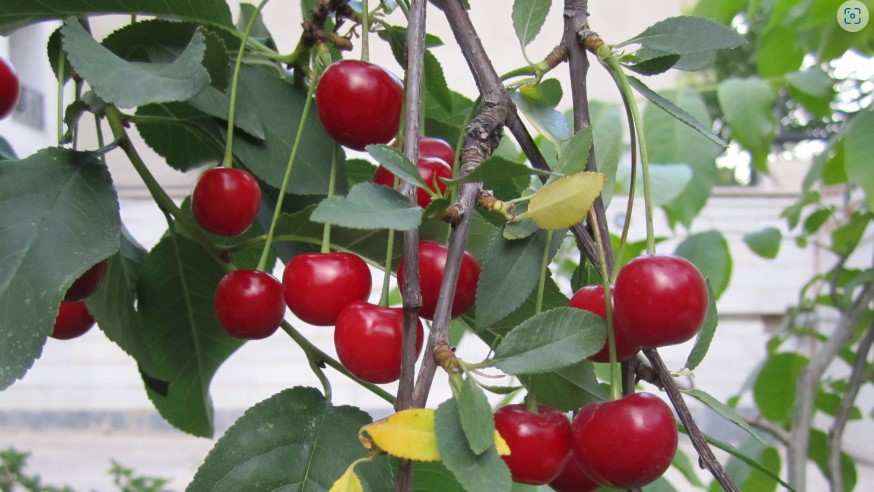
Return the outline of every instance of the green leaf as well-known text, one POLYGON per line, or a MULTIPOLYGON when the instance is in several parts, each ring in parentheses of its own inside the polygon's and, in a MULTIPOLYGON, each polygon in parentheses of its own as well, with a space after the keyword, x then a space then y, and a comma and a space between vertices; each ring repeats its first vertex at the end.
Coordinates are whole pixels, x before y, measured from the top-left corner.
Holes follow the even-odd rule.
POLYGON ((138 0, 134 5, 116 0, 43 0, 36 2, 29 0, 5 0, 4 5, 0 12, 0 32, 7 33, 12 29, 22 25, 50 19, 64 19, 71 16, 82 17, 94 14, 106 14, 110 13, 170 16, 191 21, 209 23, 227 27, 233 26, 229 7, 224 0, 191 0, 183 2, 171 2, 164 0, 138 0))
POLYGON ((95 154, 48 147, 22 160, 0 161, 0 213, 5 218, 0 224, 0 303, 3 307, 3 321, 0 326, 0 389, 4 389, 23 376, 40 354, 46 338, 51 332, 60 303, 68 287, 83 273, 97 262, 115 253, 119 247, 120 223, 117 197, 108 171, 95 154))
POLYGON ((594 99, 590 104, 590 119, 593 129, 593 142, 598 170, 606 176, 605 189, 601 192, 605 207, 609 205, 613 197, 616 179, 617 168, 625 148, 623 139, 625 131, 623 116, 624 112, 621 105, 605 103, 594 99))
POLYGON ((0 160, 16 160, 17 156, 14 150, 11 146, 6 139, 0 136, 0 160))
MULTIPOLYGON (((763 473, 759 470, 752 470, 752 472, 743 484, 744 490, 760 492, 773 492, 777 490, 778 484, 774 479, 763 473)), ((776 449, 772 447, 764 449, 759 459, 763 467, 769 470, 774 474, 780 474, 781 462, 780 452, 776 449)))
POLYGON ((808 362, 807 358, 794 353, 778 353, 768 358, 765 362, 756 378, 753 388, 753 396, 762 416, 771 421, 779 423, 789 421, 795 406, 796 388, 796 382, 802 369, 808 362))
POLYGON ((544 24, 552 4, 551 0, 514 0, 512 11, 512 20, 514 29, 523 51, 538 34, 544 24))
POLYGON ((832 243, 832 250, 836 253, 842 255, 848 255, 855 250, 862 238, 864 233, 872 219, 872 214, 869 213, 855 212, 847 223, 834 230, 831 235, 832 243))
MULTIPOLYGON (((650 177, 651 197, 652 204, 657 207, 666 205, 681 197, 684 191, 693 179, 693 170, 688 164, 662 164, 650 163, 649 173, 650 177)), ((620 165, 617 170, 615 191, 626 194, 630 193, 631 169, 630 165, 620 165)), ((644 192, 642 171, 636 172, 635 197, 642 197, 644 192)))
POLYGON ((736 48, 745 44, 745 39, 732 29, 709 20, 696 17, 684 16, 678 16, 669 18, 652 25, 636 36, 616 46, 619 47, 634 43, 637 43, 644 47, 656 49, 669 53, 682 54, 703 52, 715 50, 736 48))
POLYGON ((693 485, 703 489, 704 486, 697 474, 698 467, 693 465, 687 454, 682 449, 678 449, 672 461, 672 466, 681 472, 686 479, 693 485))
MULTIPOLYGON (((353 461, 365 457, 367 452, 358 441, 358 429, 372 421, 365 412, 351 406, 334 406, 315 389, 296 387, 281 392, 249 408, 217 442, 200 467, 186 490, 190 492, 208 491, 213 492, 251 490, 328 490, 334 482, 353 461)), ((388 460, 382 460, 378 463, 361 463, 355 469, 367 489, 373 492, 390 490, 392 482, 388 460)))
POLYGON ((709 394, 702 390, 696 389, 688 389, 681 392, 693 397, 706 405, 725 419, 739 427, 762 444, 767 445, 766 439, 756 431, 739 415, 730 407, 719 401, 709 394))
POLYGON ((713 133, 711 129, 706 126, 694 116, 675 104, 670 100, 660 95, 651 89, 638 79, 634 77, 628 77, 630 85, 642 95, 643 95, 651 102, 678 120, 699 133, 716 144, 725 147, 729 144, 722 139, 713 133))
POLYGON ((493 155, 482 161, 473 171, 466 175, 458 178, 443 180, 449 184, 460 184, 472 182, 507 180, 522 176, 541 175, 550 175, 550 172, 531 168, 524 164, 508 160, 498 156, 493 155))
POLYGON ((159 387, 146 379, 148 395, 162 416, 170 423, 181 430, 198 436, 211 437, 214 430, 212 402, 209 393, 209 384, 218 368, 243 342, 227 335, 219 324, 215 316, 213 296, 216 286, 225 272, 199 245, 172 232, 163 239, 151 250, 142 263, 137 284, 137 306, 141 316, 143 335, 150 357, 157 362, 162 383, 159 387))
POLYGON ((588 360, 584 360, 575 364, 545 373, 520 376, 520 380, 529 388, 536 388, 538 403, 551 406, 565 412, 574 411, 589 403, 608 400, 609 397, 596 378, 593 363, 588 360))
POLYGON ((806 50, 801 47, 798 42, 798 32, 794 28, 778 26, 769 30, 759 39, 756 49, 755 60, 759 75, 763 78, 776 78, 781 77, 788 73, 798 70, 806 54, 806 50))
POLYGON ((713 2, 705 1, 696 3, 692 12, 696 16, 711 19, 722 24, 729 25, 733 19, 745 6, 747 0, 726 0, 718 2, 713 2))
POLYGON ((185 51, 176 59, 170 63, 133 64, 118 57, 94 40, 76 20, 67 21, 62 29, 63 45, 71 64, 79 75, 87 81, 97 95, 107 102, 125 108, 129 108, 150 103, 180 101, 188 99, 200 92, 210 81, 209 74, 201 63, 206 50, 205 37, 201 31, 196 32, 185 51))
POLYGON ((722 233, 716 230, 712 230, 688 236, 676 249, 675 253, 692 262, 710 282, 713 287, 714 295, 718 299, 728 286, 731 277, 732 267, 732 259, 728 244, 722 233))
POLYGON ((708 278, 706 282, 708 293, 708 309, 701 327, 698 333, 693 347, 686 361, 685 367, 690 370, 694 370, 704 359, 709 349, 718 324, 718 315, 716 302, 712 286, 708 278))
POLYGON ((370 160, 362 159, 349 159, 346 161, 348 184, 348 189, 359 183, 374 181, 373 180, 376 168, 370 160))
POLYGON ((623 66, 633 71, 646 76, 661 74, 673 67, 680 59, 682 55, 674 54, 665 54, 665 55, 644 59, 639 59, 631 54, 628 60, 623 60, 623 66))
POLYGON ((554 168, 556 172, 559 172, 565 175, 572 175, 586 170, 589 154, 593 144, 593 131, 591 125, 576 133, 567 143, 564 147, 560 158, 554 168))
POLYGON ((444 464, 466 490, 475 490, 479 492, 505 492, 511 488, 511 478, 509 470, 493 446, 481 454, 476 454, 471 450, 463 430, 457 404, 454 399, 449 399, 438 406, 435 415, 435 422, 438 441, 438 448, 444 464))
POLYGON ((523 96, 518 92, 512 92, 510 96, 512 100, 516 105, 518 110, 522 112, 526 119, 545 137, 550 141, 557 145, 566 140, 570 139, 573 135, 572 131, 563 115, 545 102, 540 101, 536 102, 523 96))
MULTIPOLYGON (((412 461, 414 481, 412 492, 466 492, 460 483, 456 480, 454 476, 441 461, 430 462, 416 461, 412 461)), ((394 471, 396 471, 391 475, 396 476, 396 472, 398 460, 392 458, 391 462, 394 471)))
MULTIPOLYGON (((281 188, 292 147, 302 117, 306 93, 278 77, 275 72, 245 65, 241 70, 237 103, 237 109, 248 108, 260 121, 264 131, 264 140, 257 140, 236 131, 234 139, 234 154, 249 170, 275 189, 281 188)), ((326 195, 330 178, 331 156, 335 143, 324 131, 314 110, 309 112, 301 138, 304 144, 300 145, 291 175, 288 192, 303 195, 326 195)), ((338 150, 337 193, 345 192, 345 165, 342 152, 338 150)), ((197 108, 208 113, 203 107, 195 104, 197 108)))
POLYGON ((425 87, 429 93, 437 103, 447 111, 452 111, 452 94, 445 78, 444 71, 439 61, 431 51, 426 49, 424 53, 424 81, 425 87))
POLYGON ((717 91, 717 97, 731 132, 732 138, 736 139, 743 147, 751 153, 754 167, 761 172, 767 172, 767 159, 776 131, 776 121, 773 109, 776 101, 774 93, 769 83, 755 76, 747 79, 731 78, 722 81, 719 85, 717 91))
POLYGON ((510 331, 501 341, 495 349, 493 365, 508 374, 530 374, 551 371, 577 363, 601 349, 606 338, 605 319, 587 311, 565 307, 558 308, 535 315, 510 331))
POLYGON ((826 118, 831 112, 831 103, 835 95, 835 81, 822 68, 817 66, 801 71, 789 73, 785 76, 791 96, 803 105, 810 113, 819 118, 826 118))
MULTIPOLYGON (((522 305, 537 285, 547 236, 544 230, 527 238, 510 241, 504 238, 500 231, 496 230, 491 240, 483 262, 476 293, 476 315, 477 325, 487 327, 502 319, 522 305)), ((554 239, 550 247, 550 259, 556 253, 564 235, 559 234, 560 238, 554 239)))
POLYGON ((871 135, 874 135, 874 109, 870 108, 859 113, 853 121, 844 138, 845 166, 848 179, 864 190, 866 197, 866 203, 869 211, 874 211, 874 168, 874 154, 870 151, 871 135))
POLYGON ((311 219, 317 222, 328 223, 345 227, 359 229, 383 229, 408 230, 417 228, 422 223, 422 209, 408 200, 394 189, 372 183, 362 183, 353 187, 348 196, 334 196, 327 198, 320 203, 313 212, 311 219))
POLYGON ((137 122, 137 129, 148 146, 165 158, 168 165, 180 171, 187 171, 209 163, 215 165, 222 160, 224 142, 218 138, 221 129, 213 117, 199 111, 187 103, 167 103, 142 106, 137 109, 136 116, 168 118, 166 122, 157 122, 153 120, 137 122))
MULTIPOLYGON (((664 207, 672 224, 679 222, 689 227, 705 204, 717 179, 716 157, 721 154, 722 148, 696 130, 654 105, 647 105, 643 114, 643 122, 646 132, 646 140, 650 161, 656 163, 685 163, 691 167, 693 174, 691 183, 683 188, 680 195, 664 207)), ((666 98, 672 101, 707 127, 711 125, 711 119, 706 105, 700 94, 690 89, 683 89, 678 91, 667 91, 663 93, 666 98)))
POLYGON ((774 227, 770 226, 760 230, 748 233, 743 236, 743 241, 754 253, 763 258, 774 259, 778 255, 782 239, 782 234, 780 230, 774 227))
POLYGON ((494 417, 488 400, 483 391, 471 377, 466 377, 457 398, 457 402, 460 421, 471 450, 478 455, 485 452, 495 444, 495 430, 494 417))
POLYGON ((388 145, 378 144, 380 145, 367 145, 366 150, 378 163, 398 177, 403 180, 411 183, 420 188, 426 188, 426 184, 423 181, 416 165, 409 160, 406 156, 396 148, 388 145))
MULTIPOLYGON (((810 439, 808 447, 808 456, 817 466, 827 479, 831 475, 828 463, 828 454, 829 446, 828 437, 825 432, 813 428, 810 433, 810 439)), ((849 491, 853 490, 857 482, 857 473, 854 459, 846 453, 841 451, 840 461, 841 465, 841 472, 843 479, 844 489, 849 491)))

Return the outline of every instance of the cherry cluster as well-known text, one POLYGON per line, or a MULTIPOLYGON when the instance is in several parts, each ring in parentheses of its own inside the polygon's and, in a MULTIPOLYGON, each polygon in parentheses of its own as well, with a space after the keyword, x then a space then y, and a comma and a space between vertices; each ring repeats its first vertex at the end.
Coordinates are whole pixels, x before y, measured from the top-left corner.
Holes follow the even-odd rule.
MULTIPOLYGON (((217 285, 214 303, 217 319, 228 334, 241 339, 263 339, 273 334, 282 322, 286 305, 299 320, 316 326, 333 326, 336 351, 341 363, 355 376, 372 383, 387 383, 399 379, 404 315, 402 309, 368 303, 372 287, 370 268, 361 257, 349 252, 321 252, 295 255, 286 265, 281 282, 269 273, 257 270, 235 270, 227 274, 217 285)), ((339 144, 362 151, 367 145, 391 142, 397 134, 403 102, 403 85, 393 74, 371 63, 354 60, 341 60, 329 66, 320 77, 315 94, 317 110, 324 129, 339 144)), ((192 194, 191 207, 196 222, 207 231, 225 236, 237 236, 247 231, 254 221, 260 205, 261 194, 258 182, 249 172, 241 169, 222 167, 209 170, 200 178, 192 194)), ((423 306, 419 314, 422 318, 433 319, 448 252, 447 246, 423 240, 419 245, 423 306)), ((433 192, 444 193, 447 187, 441 178, 451 178, 454 149, 440 138, 421 137, 418 167, 421 177, 433 192)), ((458 289, 452 306, 452 316, 459 316, 473 305, 480 267, 475 258, 466 252, 462 265, 458 289)), ((377 184, 395 187, 396 177, 381 166, 373 178, 377 184)), ((427 208, 432 194, 418 189, 417 204, 427 208)), ((423 342, 423 327, 420 320, 417 327, 417 357, 423 342)), ((403 283, 403 261, 398 265, 398 280, 403 283)))
MULTIPOLYGON (((649 393, 636 393, 617 400, 589 404, 580 409, 571 421, 559 410, 541 405, 534 410, 520 404, 504 406, 495 413, 495 426, 511 449, 511 454, 504 457, 514 481, 534 485, 548 484, 559 492, 593 491, 602 486, 624 489, 641 487, 660 477, 670 465, 678 445, 677 427, 670 407, 661 399, 649 393)), ((666 255, 651 255, 633 260, 620 270, 611 292, 617 360, 622 361, 633 357, 642 348, 659 347, 681 343, 693 337, 700 329, 707 313, 708 293, 704 278, 693 264, 681 257, 666 255)), ((569 305, 605 317, 606 307, 603 286, 586 286, 577 291, 569 305)), ((609 351, 606 345, 589 359, 598 362, 609 362, 609 351)))

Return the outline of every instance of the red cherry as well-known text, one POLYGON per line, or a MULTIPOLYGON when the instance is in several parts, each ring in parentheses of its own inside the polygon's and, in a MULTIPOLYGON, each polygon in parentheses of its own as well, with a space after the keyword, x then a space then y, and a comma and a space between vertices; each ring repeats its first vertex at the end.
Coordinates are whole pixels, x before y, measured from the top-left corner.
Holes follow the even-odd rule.
POLYGON ((594 492, 600 487, 598 483, 594 482, 582 469, 577 461, 572 455, 565 466, 556 478, 549 483, 549 486, 557 492, 594 492))
MULTIPOLYGON (((425 240, 419 242, 419 258, 420 282, 422 297, 422 307, 418 316, 433 321, 449 248, 441 244, 425 240)), ((476 258, 468 252, 464 252, 461 263, 457 285, 451 310, 451 318, 458 317, 471 308, 475 302, 476 290, 480 272, 480 265, 476 258)), ((399 285, 403 285, 404 271, 404 262, 402 257, 398 266, 398 279, 399 285)))
MULTIPOLYGON (((403 309, 383 307, 360 301, 356 301, 344 307, 337 319, 334 335, 335 346, 339 360, 351 373, 363 380, 376 384, 389 383, 398 380, 400 376, 404 315, 403 309)), ((416 357, 420 354, 423 338, 423 328, 421 322, 417 320, 416 357)))
POLYGON ((74 302, 62 302, 54 324, 53 330, 50 336, 57 339, 66 340, 78 337, 84 334, 94 325, 95 321, 86 306, 84 301, 76 301, 74 302))
POLYGON ((229 335, 242 339, 263 339, 274 333, 281 323, 285 312, 281 285, 278 280, 268 273, 256 270, 235 270, 225 275, 216 288, 214 303, 216 317, 221 325, 229 335))
POLYGON ((494 413, 495 427, 510 448, 511 454, 501 457, 510 469, 513 481, 533 485, 543 485, 556 478, 571 457, 571 426, 568 417, 558 410, 547 406, 538 406, 538 413, 533 413, 523 404, 515 404, 502 407, 494 413))
POLYGON ((323 73, 318 83, 315 96, 318 113, 325 131, 336 141, 342 145, 357 150, 363 150, 366 145, 389 143, 397 135, 404 96, 404 89, 399 79, 387 70, 368 62, 353 60, 340 60, 330 65, 323 73))
MULTIPOLYGON (((430 190, 437 191, 441 194, 445 193, 447 185, 441 178, 452 178, 452 168, 440 158, 432 157, 420 157, 417 166, 420 176, 430 190)), ((381 165, 376 171, 374 178, 375 183, 386 186, 393 187, 395 183, 395 175, 381 165)), ((426 190, 419 188, 417 191, 417 203, 420 207, 425 208, 431 203, 432 197, 426 190)))
POLYGON ((371 292, 372 282, 370 270, 364 261, 357 255, 344 252, 310 253, 300 254, 291 259, 285 268, 282 281, 285 303, 298 318, 307 323, 320 326, 333 326, 339 314, 345 306, 355 301, 366 301, 371 292))
POLYGON ((226 236, 235 236, 243 233, 253 224, 260 205, 261 193, 257 180, 246 170, 220 167, 208 170, 200 178, 194 189, 191 200, 191 206, 194 218, 201 227, 210 232, 226 236))
MULTIPOLYGON (((570 299, 569 306, 591 312, 601 317, 606 319, 606 308, 603 285, 592 285, 580 288, 570 299)), ((636 353, 640 351, 640 346, 634 344, 628 340, 626 333, 617 325, 615 313, 613 318, 617 357, 617 361, 621 362, 633 357, 636 353)), ((596 362, 605 363, 609 363, 609 349, 608 342, 605 341, 604 346, 595 354, 588 357, 589 360, 596 362)))
POLYGON ((451 168, 455 161, 455 155, 453 147, 447 142, 441 138, 422 136, 419 139, 419 149, 418 153, 419 157, 435 157, 441 159, 448 164, 451 168))
POLYGON ((105 274, 107 263, 105 259, 95 264, 80 276, 68 289, 63 300, 66 302, 79 301, 92 295, 98 288, 105 274))
POLYGON ((599 484, 620 489, 636 488, 650 483, 660 477, 670 465, 675 454, 678 441, 677 428, 672 411, 660 398, 648 393, 636 393, 614 401, 593 403, 582 408, 572 422, 573 444, 573 453, 583 471, 599 484))
POLYGON ((0 56, 0 120, 6 117, 10 114, 17 104, 20 92, 20 84, 16 73, 10 62, 0 56))
POLYGON ((620 270, 615 283, 614 312, 618 323, 631 341, 643 347, 658 347, 681 343, 693 337, 700 329, 707 312, 708 304, 708 293, 704 278, 694 265, 683 257, 664 255, 641 257, 631 261, 620 270))

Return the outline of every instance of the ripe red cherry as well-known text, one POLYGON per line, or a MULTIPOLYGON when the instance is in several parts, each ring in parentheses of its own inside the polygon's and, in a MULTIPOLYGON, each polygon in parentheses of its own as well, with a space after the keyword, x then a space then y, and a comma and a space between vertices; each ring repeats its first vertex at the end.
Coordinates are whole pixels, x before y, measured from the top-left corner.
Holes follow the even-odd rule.
POLYGON ((566 465, 555 479, 549 482, 549 486, 557 492, 594 492, 601 486, 594 481, 584 472, 575 458, 571 456, 566 465))
POLYGON ((419 157, 435 157, 441 159, 448 164, 451 168, 455 161, 455 155, 453 147, 447 142, 440 138, 423 136, 419 138, 419 157))
POLYGON ((225 275, 216 288, 214 303, 216 317, 221 325, 229 335, 242 339, 263 339, 274 333, 281 323, 285 312, 281 285, 278 280, 268 273, 256 270, 235 270, 225 275))
MULTIPOLYGON (((419 258, 420 282, 422 297, 422 306, 418 316, 433 321, 449 248, 441 244, 430 241, 419 241, 419 258)), ((451 318, 458 317, 472 307, 475 301, 476 292, 480 271, 480 265, 476 258, 468 252, 464 252, 461 263, 457 285, 451 310, 451 318)), ((404 272, 404 262, 402 257, 398 266, 398 283, 403 286, 404 272)))
POLYGON ((342 145, 357 150, 363 150, 366 145, 386 143, 390 142, 397 134, 404 97, 403 85, 398 78, 383 68, 368 62, 353 60, 340 60, 330 65, 323 73, 318 83, 315 94, 318 113, 325 131, 336 141, 342 145))
MULTIPOLYGON (((606 318, 606 306, 604 296, 604 290, 601 284, 581 287, 570 299, 569 306, 591 312, 603 318, 606 318)), ((640 351, 640 346, 636 345, 628 340, 624 331, 619 327, 614 313, 613 319, 616 347, 617 361, 621 362, 633 357, 636 353, 640 351)), ((595 354, 588 357, 589 360, 596 362, 605 363, 609 362, 609 349, 608 342, 605 342, 604 346, 595 354)))
POLYGON ((83 301, 77 301, 73 302, 62 302, 59 309, 52 332, 50 336, 57 339, 66 340, 78 337, 84 334, 94 325, 95 321, 83 301))
POLYGON ((677 449, 677 428, 672 411, 660 398, 648 393, 636 393, 614 401, 593 403, 582 408, 572 422, 573 453, 583 471, 601 485, 621 489, 641 487, 659 478, 670 465, 677 449))
MULTIPOLYGON (((335 346, 339 360, 350 372, 362 380, 377 384, 388 383, 398 380, 400 376, 404 316, 403 309, 383 307, 357 300, 345 307, 337 318, 334 336, 335 346)), ((423 338, 423 328, 421 322, 417 320, 416 357, 420 354, 423 338)))
POLYGON ((261 194, 258 182, 249 172, 239 169, 221 167, 208 170, 200 178, 193 191, 191 205, 194 218, 201 227, 207 231, 225 236, 235 236, 243 233, 253 224, 260 205, 261 194))
POLYGON ((494 413, 495 427, 510 448, 511 454, 501 457, 510 469, 513 481, 533 485, 545 485, 556 478, 571 457, 571 426, 568 417, 558 410, 547 406, 538 406, 538 413, 530 412, 526 405, 514 404, 502 407, 494 413))
MULTIPOLYGON (((445 193, 447 185, 441 178, 452 178, 452 168, 440 158, 432 157, 420 157, 417 166, 420 176, 430 190, 437 191, 441 194, 445 193)), ((374 182, 378 184, 393 187, 395 183, 395 175, 381 165, 377 170, 374 176, 374 182)), ((425 208, 431 203, 432 197, 426 190, 419 188, 417 191, 417 203, 420 207, 425 208)))
POLYGON ((86 298, 93 294, 99 286, 105 274, 107 264, 106 260, 102 260, 94 265, 81 275, 68 289, 63 300, 66 302, 78 301, 86 298))
POLYGON ((297 255, 289 261, 284 271, 282 282, 285 301, 289 308, 298 318, 307 323, 320 326, 333 326, 339 314, 345 306, 355 301, 366 301, 371 292, 372 282, 370 270, 364 261, 357 255, 344 252, 308 253, 297 255))
POLYGON ((693 337, 700 329, 707 312, 708 304, 708 293, 704 278, 694 265, 682 257, 666 255, 643 256, 631 261, 620 270, 615 283, 614 312, 618 322, 631 341, 643 347, 658 347, 681 343, 693 337))
POLYGON ((20 87, 19 80, 15 71, 11 64, 0 56, 0 119, 7 117, 12 111, 17 104, 20 92, 20 87))

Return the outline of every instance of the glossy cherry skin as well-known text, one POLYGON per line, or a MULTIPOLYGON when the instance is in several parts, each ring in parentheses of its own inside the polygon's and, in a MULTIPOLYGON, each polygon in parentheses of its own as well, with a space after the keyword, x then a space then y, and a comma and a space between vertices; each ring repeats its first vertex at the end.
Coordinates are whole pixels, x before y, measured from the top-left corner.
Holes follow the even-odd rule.
POLYGON ((194 189, 191 200, 192 213, 197 223, 207 231, 225 236, 236 236, 245 232, 253 223, 260 206, 261 192, 257 180, 246 170, 220 167, 208 170, 200 178, 194 189))
POLYGON ((583 471, 592 479, 602 485, 620 489, 636 488, 648 484, 660 477, 670 465, 677 449, 678 437, 677 428, 672 411, 660 398, 648 393, 636 393, 614 401, 593 403, 582 408, 572 422, 573 453, 583 471))
POLYGON ((441 138, 422 136, 419 139, 419 149, 418 153, 419 157, 435 157, 441 159, 448 164, 450 168, 454 165, 455 159, 455 153, 453 147, 447 142, 441 138))
POLYGON ((18 101, 20 93, 20 85, 18 77, 12 65, 5 58, 0 57, 0 119, 7 117, 14 109, 18 101))
POLYGON ((510 469, 513 481, 533 485, 544 485, 556 478, 571 457, 571 445, 572 441, 570 420, 561 412, 551 407, 539 405, 537 413, 530 412, 525 404, 514 404, 502 407, 494 413, 495 427, 510 448, 511 454, 501 457, 510 469))
MULTIPOLYGON (((422 306, 418 316, 429 320, 433 320, 448 254, 448 247, 435 242, 423 240, 419 244, 419 257, 420 283, 422 298, 422 306)), ((481 268, 475 257, 468 252, 464 252, 460 267, 459 274, 451 311, 451 318, 458 317, 471 308, 475 302, 476 290, 481 268)), ((404 262, 403 257, 398 264, 398 284, 403 286, 404 272, 404 262)))
POLYGON ((341 310, 353 301, 366 301, 371 293, 372 280, 370 271, 366 263, 357 255, 344 252, 306 253, 295 256, 287 263, 282 279, 285 302, 293 313, 304 322, 319 326, 333 326, 341 310))
POLYGON ((594 492, 601 486, 594 481, 584 472, 575 458, 572 456, 556 478, 549 482, 549 486, 557 492, 594 492))
POLYGON ((217 286, 214 299, 214 306, 217 319, 226 332, 232 337, 249 340, 266 338, 275 332, 281 323, 285 312, 281 283, 270 274, 256 270, 235 270, 225 275, 217 286))
POLYGON ((102 260, 94 265, 81 275, 68 289, 63 300, 66 302, 78 301, 86 298, 92 295, 98 288, 105 274, 107 264, 106 260, 102 260))
MULTIPOLYGON (((402 347, 404 313, 402 308, 383 307, 357 300, 345 307, 337 318, 334 334, 335 346, 339 360, 352 374, 365 381, 376 384, 389 383, 398 380, 400 376, 402 347)), ((421 350, 423 339, 423 326, 417 319, 416 352, 417 359, 421 350)))
POLYGON ((323 127, 332 138, 342 145, 357 150, 363 150, 366 145, 388 143, 397 135, 404 96, 403 86, 398 78, 383 68, 365 61, 351 60, 340 60, 330 65, 322 74, 315 92, 317 110, 323 127))
POLYGON ((62 302, 54 324, 53 330, 50 336, 57 339, 66 340, 78 337, 89 331, 95 322, 84 301, 76 301, 74 302, 62 302))
POLYGON ((637 257, 621 269, 615 282, 614 311, 617 321, 632 342, 644 347, 659 347, 681 343, 695 336, 700 329, 707 312, 708 304, 708 293, 703 276, 691 262, 679 256, 663 255, 637 257))
MULTIPOLYGON (((446 162, 439 158, 433 157, 420 157, 417 166, 420 176, 430 190, 444 194, 447 188, 446 184, 441 178, 452 178, 452 169, 446 162)), ((395 183, 395 175, 385 168, 381 166, 376 170, 374 177, 374 182, 381 185, 393 187, 395 183)), ((425 190, 420 188, 416 190, 417 194, 417 203, 420 207, 425 208, 431 203, 433 197, 425 190)))
MULTIPOLYGON (((602 318, 606 318, 606 308, 603 285, 592 285, 580 288, 572 297, 569 302, 569 306, 594 313, 602 318)), ((614 313, 613 319, 616 347, 617 361, 622 362, 632 357, 641 350, 639 346, 629 341, 624 331, 619 327, 614 313)), ((588 357, 592 362, 609 363, 609 347, 606 340, 604 346, 595 354, 588 357)))

